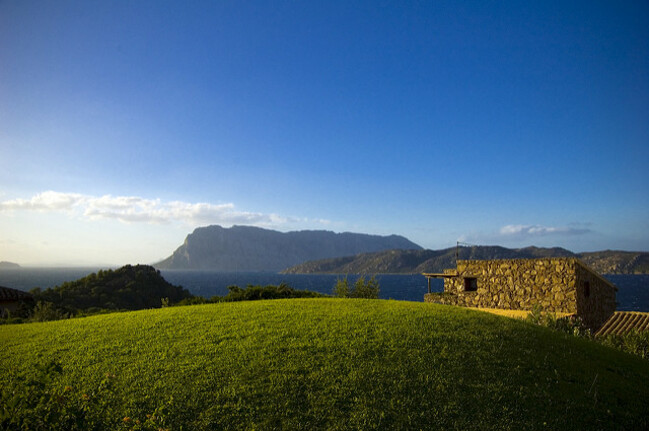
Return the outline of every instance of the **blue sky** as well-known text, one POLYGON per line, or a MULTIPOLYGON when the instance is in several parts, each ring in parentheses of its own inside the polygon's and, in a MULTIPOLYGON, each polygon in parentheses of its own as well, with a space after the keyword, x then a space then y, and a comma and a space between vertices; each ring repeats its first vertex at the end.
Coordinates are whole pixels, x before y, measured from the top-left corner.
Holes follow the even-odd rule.
POLYGON ((170 254, 196 226, 248 224, 283 230, 317 229, 403 235, 427 248, 451 247, 459 240, 474 244, 561 246, 576 251, 611 249, 649 250, 649 4, 643 1, 445 2, 297 2, 0 1, 0 259, 32 265, 151 263, 170 254))

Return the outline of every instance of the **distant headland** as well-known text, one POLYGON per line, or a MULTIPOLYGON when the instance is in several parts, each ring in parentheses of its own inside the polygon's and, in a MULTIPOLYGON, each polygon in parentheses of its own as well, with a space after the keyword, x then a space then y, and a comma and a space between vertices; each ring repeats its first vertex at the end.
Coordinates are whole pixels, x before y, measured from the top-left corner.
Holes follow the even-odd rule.
POLYGON ((192 269, 226 271, 280 271, 308 261, 396 249, 421 250, 420 246, 401 236, 395 235, 384 236, 345 232, 339 233, 321 230, 310 230, 287 232, 282 232, 249 226, 234 226, 227 228, 215 225, 195 229, 193 233, 189 234, 182 245, 168 258, 154 265, 158 269, 192 269))
POLYGON ((5 261, 0 261, 0 269, 18 269, 22 267, 19 264, 11 262, 5 261))
POLYGON ((455 259, 510 259, 556 257, 576 257, 601 274, 649 274, 649 252, 607 251, 577 253, 558 247, 549 248, 533 247, 511 249, 499 246, 465 246, 436 250, 427 250, 406 238, 398 235, 381 236, 347 232, 342 233, 320 230, 282 232, 249 226, 233 226, 229 228, 213 225, 195 229, 168 258, 153 265, 159 269, 203 270, 241 272, 260 271, 294 273, 366 273, 415 273, 440 271, 455 264, 455 259))
POLYGON ((614 251, 610 250, 594 252, 577 253, 561 248, 548 248, 530 247, 513 249, 497 246, 473 246, 471 247, 454 247, 441 250, 392 250, 306 262, 287 269, 283 273, 300 274, 329 273, 338 274, 409 273, 438 272, 455 265, 456 259, 469 260, 517 259, 530 259, 554 257, 576 257, 600 274, 649 274, 649 252, 614 251))

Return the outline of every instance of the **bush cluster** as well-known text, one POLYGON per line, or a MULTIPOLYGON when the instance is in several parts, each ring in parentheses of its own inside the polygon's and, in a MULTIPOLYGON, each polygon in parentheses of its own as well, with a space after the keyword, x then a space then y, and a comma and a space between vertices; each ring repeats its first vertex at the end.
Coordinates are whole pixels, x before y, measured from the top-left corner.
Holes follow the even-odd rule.
POLYGON ((624 335, 610 334, 601 338, 600 342, 605 345, 639 356, 644 359, 649 359, 649 331, 639 331, 634 329, 624 335))
POLYGON ((546 327, 571 335, 592 338, 592 334, 589 328, 584 323, 580 317, 576 316, 557 317, 554 313, 550 313, 542 312, 542 307, 536 303, 532 309, 526 320, 531 323, 546 327))
POLYGON ((244 301, 272 299, 309 298, 321 297, 326 296, 316 292, 305 290, 297 290, 284 283, 277 285, 268 285, 264 286, 258 285, 249 285, 245 288, 241 288, 236 285, 228 286, 229 293, 224 296, 214 296, 209 299, 195 296, 181 301, 174 305, 191 305, 212 303, 244 301))
POLYGON ((350 286, 347 276, 343 278, 338 279, 333 289, 333 295, 337 297, 346 298, 355 298, 378 299, 380 286, 374 275, 367 281, 364 276, 359 277, 354 284, 350 286))
POLYGON ((558 318, 554 313, 544 313, 539 305, 535 305, 526 319, 528 322, 542 326, 571 335, 587 338, 613 348, 639 356, 644 359, 649 359, 649 331, 640 331, 634 329, 627 333, 622 335, 618 334, 611 334, 601 337, 595 337, 589 328, 586 327, 581 318, 577 316, 571 316, 558 318))
POLYGON ((229 293, 223 296, 214 296, 208 299, 200 296, 193 296, 183 288, 170 285, 157 272, 141 271, 137 273, 138 280, 145 282, 140 284, 128 283, 127 289, 114 288, 109 295, 98 293, 98 288, 110 291, 111 286, 97 288, 99 281, 119 275, 124 268, 133 269, 128 266, 116 271, 100 271, 96 274, 92 274, 74 282, 67 282, 53 289, 44 290, 35 289, 31 292, 37 297, 37 302, 23 313, 0 319, 0 324, 48 321, 138 309, 226 302, 268 299, 311 298, 328 296, 312 291, 295 289, 284 283, 277 285, 249 285, 245 288, 234 285, 228 287, 229 293), (129 299, 134 295, 141 295, 140 299, 129 305, 129 299), (162 290, 154 288, 161 279, 164 284, 162 290), (151 277, 155 282, 146 283, 151 277), (90 304, 94 306, 82 308, 90 304), (118 303, 120 308, 114 308, 118 303))
POLYGON ((67 282, 53 288, 42 290, 37 288, 30 292, 36 300, 45 303, 52 303, 58 313, 74 315, 84 312, 89 312, 93 314, 103 309, 114 310, 135 310, 149 308, 159 308, 161 304, 161 298, 166 298, 169 302, 174 303, 192 296, 190 292, 180 286, 175 286, 167 282, 161 275, 159 270, 147 265, 127 265, 115 270, 101 270, 75 281, 67 282))

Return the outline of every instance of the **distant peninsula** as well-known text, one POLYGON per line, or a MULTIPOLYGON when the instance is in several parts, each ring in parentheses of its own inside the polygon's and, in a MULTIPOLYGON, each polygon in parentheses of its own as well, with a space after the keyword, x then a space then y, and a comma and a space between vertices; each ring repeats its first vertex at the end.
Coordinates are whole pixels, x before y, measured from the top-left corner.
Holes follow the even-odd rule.
POLYGON ((0 261, 0 269, 18 269, 22 267, 19 264, 11 262, 5 261, 0 261))
POLYGON ((649 252, 607 251, 575 253, 562 248, 548 248, 530 247, 513 249, 497 246, 474 246, 472 247, 455 247, 439 250, 390 250, 329 259, 325 259, 307 262, 287 269, 284 273, 299 274, 327 273, 340 274, 413 273, 432 272, 441 272, 444 268, 454 268, 457 254, 459 259, 505 259, 555 257, 577 257, 594 270, 603 274, 649 274, 649 252))
POLYGON ((320 230, 310 230, 287 232, 282 232, 249 226, 234 226, 227 228, 215 225, 195 229, 193 233, 189 234, 182 245, 168 258, 154 265, 158 269, 234 271, 279 271, 307 261, 395 249, 410 250, 423 250, 420 246, 401 236, 396 235, 382 236, 346 232, 342 233, 320 230))

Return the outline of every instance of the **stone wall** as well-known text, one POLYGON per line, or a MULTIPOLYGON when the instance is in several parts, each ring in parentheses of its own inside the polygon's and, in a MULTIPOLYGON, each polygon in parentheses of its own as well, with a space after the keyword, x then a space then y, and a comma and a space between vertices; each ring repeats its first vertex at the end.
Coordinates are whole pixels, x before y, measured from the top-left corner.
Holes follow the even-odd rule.
POLYGON ((433 294, 426 301, 473 307, 530 310, 537 303, 547 312, 576 313, 576 284, 575 259, 515 259, 513 260, 476 260, 458 261, 457 268, 458 277, 445 279, 445 295, 440 295, 441 301, 436 301, 433 294), (477 284, 477 291, 464 291, 466 278, 476 278, 477 284))
POLYGON ((425 294, 425 301, 446 304, 473 307, 518 310, 530 310, 538 304, 545 312, 579 314, 591 328, 598 328, 615 309, 615 289, 611 284, 587 268, 577 258, 547 258, 543 259, 480 260, 457 261, 457 277, 445 278, 445 290, 443 294, 425 294), (467 292, 467 288, 476 290, 467 292))
POLYGON ((614 312, 616 308, 616 292, 606 280, 585 266, 577 265, 576 271, 577 277, 577 313, 589 327, 597 329, 603 325, 606 321, 614 312))

